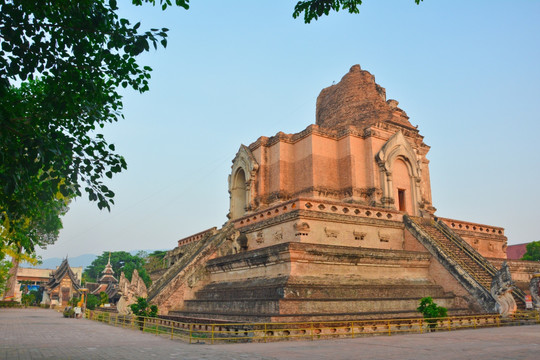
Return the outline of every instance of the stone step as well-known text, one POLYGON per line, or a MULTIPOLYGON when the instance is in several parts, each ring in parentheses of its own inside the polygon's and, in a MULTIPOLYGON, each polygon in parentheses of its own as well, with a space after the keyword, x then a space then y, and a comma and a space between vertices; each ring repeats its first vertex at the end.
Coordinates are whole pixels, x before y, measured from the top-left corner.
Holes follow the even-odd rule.
MULTIPOLYGON (((245 323, 272 322, 314 322, 319 321, 323 322, 346 321, 378 320, 393 319, 416 319, 421 317, 419 313, 414 309, 409 311, 395 311, 373 312, 368 311, 345 313, 317 313, 295 314, 296 315, 273 313, 275 314, 245 313, 227 313, 205 312, 197 312, 175 311, 169 313, 168 318, 181 320, 192 319, 205 319, 204 323, 223 322, 241 322, 245 323)), ((473 315, 470 309, 464 308, 454 307, 448 309, 448 316, 460 316, 473 315)))
MULTIPOLYGON (((354 298, 332 299, 279 299, 274 300, 262 299, 238 300, 222 301, 224 300, 188 300, 184 302, 183 312, 197 312, 220 313, 226 314, 233 313, 241 314, 244 313, 258 313, 262 315, 267 315, 279 313, 295 314, 322 313, 326 314, 339 313, 354 313, 359 311, 368 312, 407 311, 415 311, 418 306, 420 297, 412 298, 387 298, 383 299, 377 298, 358 299, 354 298)), ((453 308, 455 298, 451 296, 434 298, 434 301, 439 305, 448 308, 453 308)))
MULTIPOLYGON (((363 284, 357 285, 328 286, 320 285, 288 284, 265 286, 263 284, 247 286, 243 283, 221 283, 219 284, 211 284, 196 293, 196 298, 203 300, 213 300, 250 299, 256 298, 271 299, 284 299, 304 298, 317 299, 322 298, 331 299, 354 298, 358 299, 365 298, 420 298, 428 296, 435 297, 441 297, 447 295, 441 286, 429 284, 415 285, 410 284, 400 285, 389 284, 387 285, 367 285, 363 284)), ((261 278, 261 283, 265 280, 261 278)))

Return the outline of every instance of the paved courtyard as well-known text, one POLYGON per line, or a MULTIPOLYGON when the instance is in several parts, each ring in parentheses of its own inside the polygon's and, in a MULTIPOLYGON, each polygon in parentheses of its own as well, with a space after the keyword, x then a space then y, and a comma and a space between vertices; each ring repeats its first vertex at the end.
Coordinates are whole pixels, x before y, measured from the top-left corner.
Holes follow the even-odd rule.
POLYGON ((64 319, 61 314, 52 310, 34 309, 0 309, 0 359, 186 359, 369 359, 473 359, 477 360, 490 359, 532 359, 536 360, 540 358, 540 326, 522 326, 409 335, 369 337, 339 340, 282 342, 262 344, 192 345, 179 341, 173 341, 127 329, 117 328, 100 323, 82 319, 64 319))

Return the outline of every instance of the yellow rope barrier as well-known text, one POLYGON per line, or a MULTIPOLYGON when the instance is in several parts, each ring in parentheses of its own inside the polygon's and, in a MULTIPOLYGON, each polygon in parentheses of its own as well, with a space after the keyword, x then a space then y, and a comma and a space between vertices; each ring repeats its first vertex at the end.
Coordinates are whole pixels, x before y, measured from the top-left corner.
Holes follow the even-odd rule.
POLYGON ((422 318, 369 320, 318 322, 260 323, 228 323, 214 324, 188 323, 159 318, 128 316, 105 312, 87 310, 84 315, 87 319, 106 323, 113 326, 122 327, 127 327, 150 333, 156 336, 164 335, 171 339, 179 338, 190 343, 207 341, 213 344, 220 342, 262 342, 299 339, 354 338, 359 336, 406 333, 420 333, 436 331, 449 331, 468 328, 497 327, 507 325, 540 324, 540 313, 536 311, 520 312, 503 319, 500 315, 494 314, 437 318, 427 320, 422 318))

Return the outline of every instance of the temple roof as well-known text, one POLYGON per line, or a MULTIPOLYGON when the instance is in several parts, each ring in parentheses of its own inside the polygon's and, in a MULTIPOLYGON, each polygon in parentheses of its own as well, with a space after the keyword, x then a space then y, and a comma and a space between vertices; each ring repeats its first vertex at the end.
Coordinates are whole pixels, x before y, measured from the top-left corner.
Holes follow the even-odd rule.
POLYGON ((317 99, 316 124, 323 128, 339 129, 350 126, 354 126, 362 129, 380 122, 390 122, 409 129, 416 129, 410 123, 405 112, 397 107, 398 103, 396 100, 386 100, 386 90, 375 82, 375 77, 367 71, 361 69, 359 65, 354 65, 346 75, 336 84, 322 90, 317 99))
POLYGON ((52 271, 48 282, 47 287, 52 290, 53 289, 60 285, 62 279, 67 275, 70 279, 73 285, 73 288, 78 291, 80 287, 79 280, 77 276, 71 269, 69 265, 67 256, 56 270, 52 271))
POLYGON ((91 292, 89 293, 98 296, 101 292, 105 292, 111 300, 118 294, 119 289, 117 284, 113 283, 100 284, 92 283, 87 283, 87 285, 90 285, 89 289, 92 288, 91 292))
POLYGON ((109 253, 109 258, 104 270, 101 272, 102 276, 99 278, 98 283, 102 284, 107 283, 113 283, 117 284, 118 280, 114 277, 114 272, 110 263, 110 255, 109 253))

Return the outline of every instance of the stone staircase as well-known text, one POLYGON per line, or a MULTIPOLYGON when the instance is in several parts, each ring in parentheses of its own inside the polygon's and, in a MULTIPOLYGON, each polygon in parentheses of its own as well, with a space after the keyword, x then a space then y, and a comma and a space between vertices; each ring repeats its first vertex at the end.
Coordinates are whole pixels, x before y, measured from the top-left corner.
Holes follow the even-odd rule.
MULTIPOLYGON (((233 224, 228 224, 218 231, 208 233, 200 240, 191 244, 185 245, 186 249, 184 255, 157 280, 152 285, 148 291, 148 300, 162 308, 168 308, 171 297, 174 293, 182 290, 181 288, 187 286, 192 287, 195 285, 187 282, 196 282, 206 274, 205 265, 208 260, 235 230, 233 224)), ((179 298, 184 297, 179 294, 179 298)))
POLYGON ((410 318, 419 316, 416 310, 420 298, 427 296, 433 297, 437 303, 448 308, 453 315, 466 315, 470 313, 469 309, 456 306, 455 295, 444 291, 440 286, 428 283, 419 284, 415 283, 389 284, 327 286, 320 284, 301 284, 284 278, 282 279, 253 279, 240 283, 211 284, 196 293, 195 299, 185 301, 183 310, 169 312, 170 316, 219 319, 224 320, 255 322, 278 321, 327 321, 376 318, 410 318))
MULTIPOLYGON (((404 222, 406 226, 426 247, 452 274, 471 294, 479 296, 482 304, 487 311, 493 311, 495 302, 490 292, 491 284, 493 277, 498 270, 492 264, 445 224, 439 220, 416 217, 404 216, 404 222)), ((525 295, 522 290, 515 288, 513 294, 518 308, 525 309, 525 295)))

